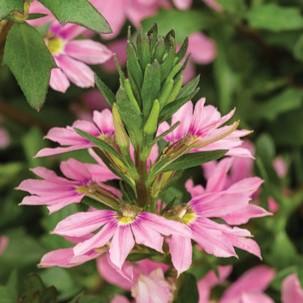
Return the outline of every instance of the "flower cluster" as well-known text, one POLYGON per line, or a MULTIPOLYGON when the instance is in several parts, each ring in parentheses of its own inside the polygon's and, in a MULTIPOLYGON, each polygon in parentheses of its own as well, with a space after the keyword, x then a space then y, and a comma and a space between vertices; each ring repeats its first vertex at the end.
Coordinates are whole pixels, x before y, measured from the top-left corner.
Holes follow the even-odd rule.
MULTIPOLYGON (((157 27, 153 27, 149 32, 137 34, 133 39, 130 35, 128 45, 127 75, 120 69, 120 86, 116 95, 102 82, 102 92, 113 108, 94 112, 92 121, 80 120, 64 128, 52 128, 45 138, 59 144, 57 147, 45 148, 38 152, 37 157, 46 157, 79 150, 87 150, 93 163, 84 163, 72 158, 62 162, 60 167, 63 177, 44 167, 33 168, 33 173, 41 179, 24 180, 17 188, 30 194, 22 200, 22 205, 45 205, 52 213, 72 204, 80 204, 79 211, 61 220, 51 233, 64 237, 71 244, 69 248, 60 248, 46 254, 39 264, 43 267, 57 266, 64 267, 73 267, 94 259, 98 260, 99 269, 104 278, 130 291, 137 302, 145 302, 149 292, 154 296, 147 302, 171 302, 174 295, 177 280, 180 274, 189 269, 193 261, 193 252, 209 254, 218 257, 237 257, 236 249, 244 250, 261 258, 260 249, 249 230, 237 226, 247 223, 250 219, 270 215, 266 210, 250 202, 262 183, 261 178, 248 176, 238 180, 231 180, 228 173, 238 157, 253 158, 250 152, 243 144, 242 137, 248 135, 250 131, 238 129, 239 121, 231 122, 235 111, 222 116, 214 106, 205 104, 204 98, 194 103, 190 100, 197 92, 198 78, 184 85, 182 74, 186 64, 187 40, 178 51, 172 31, 164 37, 158 36, 157 27), (189 180, 186 184, 192 198, 178 201, 173 196, 171 200, 164 197, 172 181, 177 177, 176 172, 220 158, 224 158, 211 169, 205 169, 206 186, 195 187, 189 180), (138 263, 131 263, 132 256, 140 254, 144 256, 138 263), (152 256, 162 261, 157 263, 152 261, 152 256)), ((85 59, 67 41, 64 51, 57 59, 58 66, 70 56, 85 59)), ((74 28, 67 25, 62 34, 62 28, 52 31, 69 38, 74 28)), ((88 53, 86 62, 94 60, 94 54, 88 53)), ((62 69, 71 80, 71 74, 62 69)), ((118 303, 125 298, 115 298, 118 303)))

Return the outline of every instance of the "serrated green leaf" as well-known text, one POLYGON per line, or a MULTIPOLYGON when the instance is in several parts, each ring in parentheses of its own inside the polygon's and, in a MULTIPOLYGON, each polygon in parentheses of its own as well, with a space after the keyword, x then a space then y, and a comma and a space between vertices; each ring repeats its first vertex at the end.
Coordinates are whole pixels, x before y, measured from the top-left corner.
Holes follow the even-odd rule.
POLYGON ((43 104, 47 93, 51 68, 54 66, 52 57, 45 44, 42 37, 36 29, 25 23, 15 23, 9 33, 5 44, 4 57, 4 62, 13 73, 27 100, 35 109, 39 110, 43 104))
POLYGON ((1 0, 0 3, 0 20, 5 18, 6 17, 13 11, 23 12, 23 10, 24 4, 22 0, 1 0))
POLYGON ((104 97, 108 104, 111 105, 115 102, 115 96, 111 89, 96 75, 95 76, 95 82, 97 87, 100 92, 104 97))
POLYGON ((109 33, 111 32, 110 26, 103 16, 90 4, 88 0, 70 0, 66 1, 58 0, 40 0, 40 2, 48 8, 56 17, 60 22, 65 23, 75 23, 96 31, 96 32, 109 33))
POLYGON ((272 3, 267 4, 259 5, 252 8, 248 13, 247 18, 250 25, 255 28, 269 30, 274 31, 295 30, 303 28, 303 18, 300 12, 300 8, 282 6, 272 3))
POLYGON ((216 150, 218 151, 202 152, 198 152, 184 155, 164 168, 163 171, 171 171, 184 170, 190 168, 195 167, 207 162, 220 159, 227 152, 223 150, 216 150))

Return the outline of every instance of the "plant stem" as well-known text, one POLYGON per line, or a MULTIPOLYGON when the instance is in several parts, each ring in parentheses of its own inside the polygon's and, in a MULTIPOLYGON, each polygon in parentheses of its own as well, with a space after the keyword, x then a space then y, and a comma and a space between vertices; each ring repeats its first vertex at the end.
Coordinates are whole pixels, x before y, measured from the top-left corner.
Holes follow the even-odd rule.
POLYGON ((135 160, 137 171, 139 176, 137 180, 136 181, 137 201, 139 206, 146 206, 150 205, 151 199, 149 191, 147 185, 146 186, 147 174, 146 166, 147 164, 146 159, 142 160, 140 157, 140 153, 141 151, 139 147, 135 151, 135 160))

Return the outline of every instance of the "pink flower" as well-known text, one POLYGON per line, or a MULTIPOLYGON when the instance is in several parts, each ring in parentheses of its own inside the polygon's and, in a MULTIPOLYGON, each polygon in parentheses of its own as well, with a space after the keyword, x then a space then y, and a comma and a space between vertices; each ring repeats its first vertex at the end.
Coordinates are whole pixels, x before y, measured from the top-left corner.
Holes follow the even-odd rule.
POLYGON ((225 280, 230 274, 232 270, 232 266, 219 266, 217 271, 218 275, 217 274, 217 273, 213 271, 209 271, 203 278, 198 281, 198 285, 199 299, 199 303, 210 303, 211 290, 216 286, 224 282, 225 280))
POLYGON ((220 12, 223 10, 222 6, 216 1, 218 0, 202 0, 205 4, 215 11, 220 12))
MULTIPOLYGON (((234 113, 234 110, 223 117, 213 105, 205 105, 205 99, 203 98, 198 101, 194 107, 192 102, 190 101, 183 105, 172 117, 172 125, 178 122, 181 123, 163 139, 171 143, 176 143, 182 140, 187 140, 188 144, 192 144, 196 146, 195 150, 203 151, 220 150, 228 150, 227 155, 250 156, 250 154, 246 149, 241 147, 242 141, 240 138, 250 133, 248 130, 236 130, 238 123, 236 122, 227 126, 221 126, 230 120, 234 113)), ((164 122, 160 125, 158 133, 162 133, 167 130, 170 126, 167 122, 164 122)))
POLYGON ((116 295, 111 301, 111 303, 130 303, 130 301, 125 297, 120 295, 116 295))
POLYGON ((0 150, 3 149, 7 148, 10 144, 11 140, 9 135, 7 131, 5 130, 7 129, 1 128, 0 129, 0 150))
POLYGON ((27 20, 27 24, 28 23, 33 26, 41 26, 51 22, 55 20, 54 16, 52 15, 50 11, 39 2, 35 0, 30 4, 29 11, 29 13, 32 14, 41 14, 45 16, 42 16, 42 17, 30 20, 27 20))
POLYGON ((216 46, 213 40, 209 38, 205 35, 203 33, 197 32, 196 33, 192 33, 189 37, 188 46, 188 52, 191 56, 191 60, 196 63, 199 64, 208 64, 212 62, 215 58, 216 56, 216 46))
POLYGON ((96 8, 106 19, 109 23, 112 29, 112 34, 101 35, 105 38, 112 39, 118 35, 127 19, 131 22, 134 26, 139 27, 142 20, 150 16, 152 16, 162 7, 170 7, 170 6, 167 0, 115 0, 115 4, 110 0, 89 0, 96 8))
POLYGON ((73 249, 74 255, 79 256, 85 255, 90 252, 110 244, 109 254, 111 262, 120 269, 122 267, 127 257, 132 250, 136 243, 146 246, 162 253, 162 248, 164 236, 176 234, 189 237, 190 233, 186 226, 178 222, 168 220, 163 217, 144 211, 138 210, 131 206, 124 206, 121 212, 105 210, 95 210, 87 212, 80 212, 66 218, 57 225, 53 233, 63 236, 70 237, 78 237, 87 236, 88 239, 77 244, 73 249), (90 233, 97 232, 94 234, 90 233))
POLYGON ((98 259, 97 263, 98 269, 102 277, 108 282, 126 290, 130 290, 137 303, 143 303, 147 302, 156 303, 160 302, 167 303, 172 301, 172 292, 171 285, 164 279, 164 273, 169 267, 165 264, 145 259, 135 263, 131 263, 126 261, 121 269, 115 267, 115 265, 111 263, 110 259, 107 254, 106 254, 98 259))
POLYGON ((227 158, 222 161, 211 177, 207 181, 206 190, 202 186, 192 191, 192 199, 184 206, 177 210, 177 215, 183 223, 189 226, 192 231, 191 237, 184 238, 177 235, 173 235, 169 242, 170 251, 172 256, 172 261, 174 265, 180 273, 188 269, 191 264, 192 247, 191 240, 195 241, 205 252, 220 257, 226 257, 237 256, 234 247, 239 248, 247 251, 260 257, 260 250, 256 242, 250 238, 252 236, 248 230, 231 226, 247 223, 251 218, 269 215, 269 213, 262 208, 248 204, 253 194, 260 187, 262 180, 256 177, 252 178, 247 178, 226 187, 224 187, 224 178, 228 171, 227 168, 232 160, 227 158), (224 219, 227 224, 217 223, 211 219, 224 219))
POLYGON ((287 163, 285 161, 282 157, 279 156, 275 158, 273 162, 273 166, 277 174, 280 178, 284 178, 287 175, 288 169, 287 163))
MULTIPOLYGON (((127 58, 127 51, 126 53, 127 45, 127 40, 123 39, 122 39, 111 42, 107 45, 108 47, 117 57, 120 65, 123 66, 126 64, 127 58)), ((112 72, 116 72, 116 67, 114 62, 114 58, 112 56, 111 60, 107 61, 103 66, 106 71, 112 72)))
POLYGON ((303 301, 303 289, 300 284, 299 280, 296 274, 291 274, 283 280, 282 285, 282 303, 302 303, 303 301))
POLYGON ((104 182, 118 178, 104 165, 94 164, 85 164, 73 159, 69 159, 69 160, 62 162, 60 168, 65 177, 60 177, 54 172, 41 166, 31 170, 42 179, 30 179, 22 181, 17 189, 31 193, 22 200, 21 205, 46 205, 50 212, 54 212, 70 204, 76 203, 80 203, 85 196, 88 189, 93 187, 96 184, 104 190, 108 191, 113 194, 116 191, 112 188, 102 183, 104 182))
POLYGON ((96 137, 111 138, 114 134, 114 128, 112 114, 108 108, 100 112, 98 111, 94 111, 93 116, 93 122, 80 120, 76 121, 72 126, 67 126, 66 128, 56 127, 51 129, 46 136, 46 138, 52 141, 59 143, 62 147, 50 148, 44 148, 38 152, 37 157, 42 157, 54 155, 77 150, 90 148, 93 145, 89 141, 79 135, 75 130, 75 127, 87 132, 96 137))
POLYGON ((8 238, 4 236, 0 236, 0 256, 1 256, 7 247, 8 243, 8 238))
POLYGON ((274 270, 264 265, 260 265, 253 268, 246 272, 224 292, 223 296, 219 302, 222 303, 257 303, 274 303, 274 301, 267 295, 264 292, 271 282, 275 274, 274 270))
POLYGON ((65 92, 69 86, 71 82, 80 87, 93 87, 95 82, 94 77, 94 72, 89 68, 87 64, 100 64, 105 62, 111 58, 112 52, 107 47, 100 43, 87 39, 75 40, 76 37, 83 33, 86 29, 77 25, 71 24, 63 25, 63 26, 56 22, 54 22, 50 28, 48 36, 45 41, 58 67, 53 69, 51 74, 50 85, 53 89, 61 92, 65 92))
POLYGON ((192 4, 192 0, 173 0, 174 5, 178 8, 178 9, 183 10, 189 9, 192 4))

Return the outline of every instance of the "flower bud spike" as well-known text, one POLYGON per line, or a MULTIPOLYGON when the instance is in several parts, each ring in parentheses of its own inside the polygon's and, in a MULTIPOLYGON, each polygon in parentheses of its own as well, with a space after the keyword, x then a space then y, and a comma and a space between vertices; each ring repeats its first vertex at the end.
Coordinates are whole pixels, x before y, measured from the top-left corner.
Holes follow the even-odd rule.
POLYGON ((112 109, 113 119, 115 130, 115 136, 116 142, 123 152, 124 152, 128 153, 129 145, 129 138, 124 127, 124 125, 121 118, 116 104, 114 102, 112 109))
POLYGON ((159 98, 159 102, 162 109, 167 103, 169 98, 169 97, 172 91, 174 85, 174 81, 171 79, 167 79, 169 80, 165 81, 164 86, 161 92, 161 94, 159 98))
POLYGON ((158 120, 160 111, 160 105, 158 100, 155 100, 149 116, 148 119, 145 124, 144 129, 144 133, 150 136, 154 134, 156 132, 158 124, 158 120))

